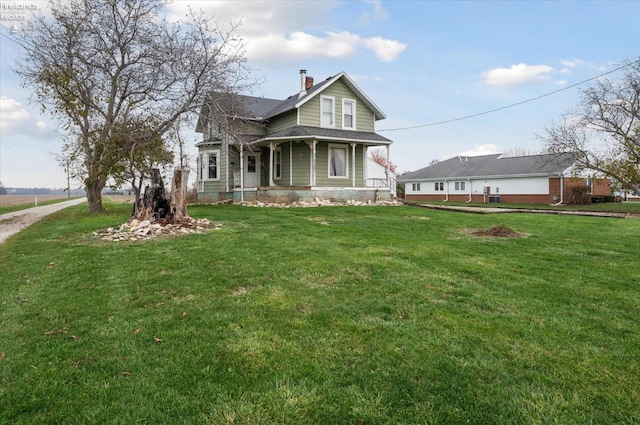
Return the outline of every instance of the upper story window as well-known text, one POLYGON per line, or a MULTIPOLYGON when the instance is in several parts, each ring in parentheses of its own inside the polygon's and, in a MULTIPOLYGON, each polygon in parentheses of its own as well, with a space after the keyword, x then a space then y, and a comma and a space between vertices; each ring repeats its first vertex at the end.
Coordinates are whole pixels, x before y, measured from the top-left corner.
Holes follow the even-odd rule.
POLYGON ((219 180, 219 151, 217 150, 213 151, 202 152, 199 159, 198 176, 200 180, 219 180))
POLYGON ((356 104, 355 100, 347 99, 343 99, 342 116, 342 125, 344 129, 351 129, 355 130, 356 126, 356 104))
POLYGON ((328 96, 321 96, 320 100, 321 104, 320 110, 321 116, 321 127, 335 127, 335 98, 328 96))
POLYGON ((329 177, 348 177, 348 150, 347 145, 341 145, 337 144, 335 145, 329 145, 329 177))

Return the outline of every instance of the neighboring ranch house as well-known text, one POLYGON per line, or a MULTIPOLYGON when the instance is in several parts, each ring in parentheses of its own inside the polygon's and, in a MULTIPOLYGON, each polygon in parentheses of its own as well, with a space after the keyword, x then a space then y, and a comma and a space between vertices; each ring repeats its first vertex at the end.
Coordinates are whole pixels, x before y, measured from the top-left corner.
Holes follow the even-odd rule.
POLYGON ((405 196, 408 201, 500 202, 505 203, 544 203, 548 204, 563 203, 569 198, 570 187, 578 185, 588 185, 590 193, 594 195, 609 195, 611 191, 608 179, 587 179, 572 177, 572 167, 575 161, 575 154, 571 153, 505 157, 500 154, 496 154, 472 157, 460 156, 436 163, 419 170, 399 177, 398 181, 405 184, 405 196))
POLYGON ((312 78, 307 76, 305 70, 300 70, 300 92, 284 100, 238 95, 213 94, 203 110, 195 131, 203 133, 203 141, 198 143, 197 194, 200 200, 257 200, 267 202, 289 202, 319 198, 335 200, 348 200, 371 201, 389 199, 395 182, 388 172, 384 175, 370 173, 368 162, 368 149, 372 147, 385 148, 388 164, 390 140, 375 133, 375 122, 385 118, 384 114, 344 71, 315 85, 312 78))

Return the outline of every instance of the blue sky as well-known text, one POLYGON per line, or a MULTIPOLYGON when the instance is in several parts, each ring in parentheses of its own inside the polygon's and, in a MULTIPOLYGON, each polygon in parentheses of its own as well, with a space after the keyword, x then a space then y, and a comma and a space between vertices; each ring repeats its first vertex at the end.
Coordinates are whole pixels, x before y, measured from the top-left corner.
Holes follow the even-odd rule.
MULTIPOLYGON (((305 69, 317 82, 343 71, 350 75, 388 117, 376 124, 376 131, 393 140, 391 159, 402 172, 422 168, 435 159, 441 160, 460 154, 472 155, 519 150, 538 152, 543 146, 536 136, 578 104, 580 86, 497 112, 439 125, 426 125, 476 114, 514 104, 565 88, 616 68, 623 60, 640 58, 640 1, 277 1, 178 1, 168 6, 167 12, 170 19, 183 16, 189 6, 203 9, 221 24, 243 20, 238 33, 246 42, 246 55, 254 77, 265 81, 250 94, 281 99, 296 93, 300 86, 299 69, 305 69)), ((8 28, 15 23, 5 19, 0 40, 0 180, 7 187, 66 187, 66 175, 53 158, 60 150, 61 135, 56 132, 55 122, 41 112, 38 104, 30 101, 31 92, 10 70, 17 56, 8 28)), ((36 5, 46 14, 46 1, 1 1, 3 15, 8 4, 36 5)), ((195 143, 201 136, 187 131, 187 139, 195 143)), ((616 79, 620 72, 608 75, 616 79)))

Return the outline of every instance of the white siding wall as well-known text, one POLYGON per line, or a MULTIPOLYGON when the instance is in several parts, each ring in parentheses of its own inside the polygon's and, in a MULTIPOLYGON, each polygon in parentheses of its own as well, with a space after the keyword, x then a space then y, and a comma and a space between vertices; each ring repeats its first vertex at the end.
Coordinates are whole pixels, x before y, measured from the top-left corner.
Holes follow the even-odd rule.
POLYGON ((444 182, 444 190, 435 190, 435 181, 419 181, 405 182, 405 194, 443 195, 447 193, 452 194, 468 194, 470 190, 472 194, 483 194, 483 186, 490 186, 490 193, 507 195, 512 194, 526 194, 531 195, 544 194, 548 194, 549 186, 548 177, 523 177, 519 178, 487 179, 472 180, 460 179, 451 179, 444 182), (465 190, 455 190, 455 181, 461 182, 465 181, 465 190), (414 184, 420 183, 420 190, 414 190, 414 184))

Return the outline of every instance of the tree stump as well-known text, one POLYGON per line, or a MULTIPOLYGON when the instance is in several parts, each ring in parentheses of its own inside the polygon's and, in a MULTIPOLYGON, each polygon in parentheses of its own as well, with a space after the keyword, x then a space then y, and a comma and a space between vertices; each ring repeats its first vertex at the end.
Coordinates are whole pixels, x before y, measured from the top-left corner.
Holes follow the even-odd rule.
POLYGON ((162 222, 164 225, 169 223, 173 224, 181 222, 190 218, 186 208, 186 194, 188 175, 188 169, 175 169, 172 183, 171 202, 167 199, 163 182, 159 169, 152 169, 150 174, 151 184, 145 187, 144 196, 134 204, 134 208, 132 217, 141 222, 147 220, 154 222, 162 222))

